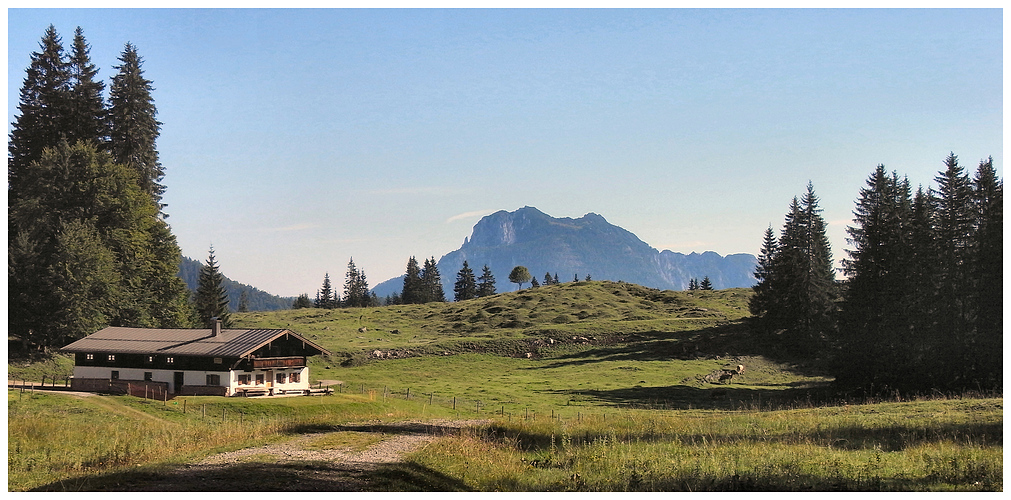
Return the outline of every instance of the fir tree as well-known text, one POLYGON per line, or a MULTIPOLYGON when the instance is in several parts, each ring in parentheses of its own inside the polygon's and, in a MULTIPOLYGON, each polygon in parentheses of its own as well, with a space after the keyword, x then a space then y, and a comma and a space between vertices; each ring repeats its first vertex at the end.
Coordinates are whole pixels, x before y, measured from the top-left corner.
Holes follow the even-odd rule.
POLYGON ((61 224, 57 232, 56 247, 53 263, 43 277, 47 286, 53 291, 54 307, 48 320, 45 345, 60 346, 91 334, 110 324, 118 300, 122 299, 120 283, 121 279, 117 271, 115 257, 105 245, 96 228, 87 221, 72 220, 61 224))
POLYGON ((293 301, 291 309, 295 309, 310 308, 314 307, 312 300, 309 298, 308 294, 301 294, 293 301))
POLYGON ((977 337, 970 357, 974 362, 974 377, 982 386, 991 387, 999 386, 1003 380, 1002 369, 1003 339, 1002 312, 1003 272, 1003 184, 996 174, 991 157, 980 162, 973 183, 973 201, 975 208, 974 257, 971 263, 970 272, 974 277, 972 302, 976 305, 975 332, 977 337))
POLYGON ((546 273, 544 277, 543 284, 546 286, 551 285, 553 284, 553 280, 550 273, 548 273, 550 272, 546 273))
POLYGON ((799 354, 808 354, 822 347, 834 326, 835 296, 831 252, 825 230, 825 225, 812 184, 810 182, 802 203, 795 197, 792 201, 772 262, 773 288, 771 292, 775 298, 766 302, 764 306, 776 306, 767 311, 763 321, 770 330, 784 330, 788 348, 799 354))
POLYGON ((458 273, 456 282, 454 286, 454 297, 457 302, 471 299, 477 297, 477 282, 473 271, 469 266, 467 261, 465 260, 461 269, 458 273))
POLYGON ((66 137, 71 144, 79 140, 92 141, 100 150, 105 148, 109 133, 103 96, 105 84, 96 78, 98 70, 90 61, 90 48, 85 39, 82 30, 79 26, 76 30, 70 55, 68 69, 69 85, 67 126, 66 137))
POLYGON ((713 290, 713 286, 708 276, 705 276, 703 280, 697 285, 699 290, 713 290))
POLYGON ((421 279, 423 303, 432 302, 446 302, 440 274, 433 256, 425 261, 421 274, 421 279))
POLYGON ((359 270, 355 265, 352 258, 349 262, 345 282, 344 307, 368 307, 372 302, 364 270, 359 270))
POLYGON ((213 247, 211 247, 207 261, 201 268, 198 285, 195 295, 195 308, 198 315, 199 323, 207 328, 213 328, 213 318, 218 318, 224 327, 231 327, 231 322, 229 312, 229 302, 227 292, 224 288, 223 283, 224 278, 215 259, 213 247))
POLYGON ((325 273, 324 279, 320 288, 317 293, 317 297, 315 302, 314 307, 324 309, 331 309, 335 308, 337 302, 337 298, 330 279, 328 273, 325 273))
POLYGON ((838 357, 837 380, 843 384, 860 385, 885 382, 894 386, 924 377, 923 347, 918 345, 920 337, 912 328, 913 273, 918 264, 910 247, 913 240, 913 204, 908 180, 899 178, 894 171, 890 176, 880 164, 867 180, 867 187, 861 190, 854 214, 855 225, 847 228, 848 242, 853 248, 844 262, 844 271, 848 278, 839 341, 841 349, 838 357))
POLYGON ((421 275, 421 270, 415 257, 413 256, 408 260, 401 297, 402 304, 419 304, 424 302, 421 275))
POLYGON ((762 330, 770 331, 769 325, 774 323, 771 314, 778 310, 776 302, 779 298, 776 294, 778 290, 775 281, 774 269, 775 261, 778 250, 778 243, 774 232, 770 224, 765 233, 762 246, 757 259, 758 263, 754 275, 757 282, 752 288, 755 293, 749 301, 749 310, 762 330))
POLYGON ((70 80, 68 64, 65 60, 62 40, 51 24, 46 31, 40 43, 40 51, 32 53, 30 66, 20 92, 19 109, 20 115, 16 116, 9 135, 8 182, 8 208, 23 197, 23 186, 45 182, 44 178, 32 172, 32 163, 41 159, 44 148, 57 146, 67 135, 67 113, 70 80))
POLYGON ((483 266, 482 274, 478 279, 477 297, 486 297, 494 295, 497 293, 495 285, 496 281, 488 265, 483 266))
POLYGON ((137 171, 139 184, 144 192, 148 193, 159 208, 162 209, 161 200, 165 187, 160 183, 165 174, 156 148, 156 141, 160 133, 161 124, 156 118, 157 111, 151 96, 152 82, 144 77, 141 58, 132 44, 127 43, 119 59, 122 64, 113 68, 119 71, 112 79, 110 90, 110 118, 111 150, 116 161, 137 171))
POLYGON ((540 286, 540 284, 536 278, 537 277, 531 277, 530 284, 531 282, 531 288, 539 288, 540 286))
POLYGON ((242 290, 239 299, 238 303, 237 312, 244 313, 249 311, 249 299, 247 290, 242 290))
POLYGON ((560 284, 560 281, 557 273, 555 273, 552 280, 553 284, 560 284))
POLYGON ((945 169, 935 179, 938 189, 933 200, 934 212, 933 224, 939 261, 936 277, 937 283, 938 333, 944 337, 941 341, 948 346, 946 352, 947 378, 952 379, 964 377, 962 368, 971 362, 969 345, 972 341, 971 320, 974 313, 972 301, 972 284, 968 263, 972 260, 974 228, 976 217, 971 184, 968 176, 959 164, 956 156, 952 153, 945 160, 945 169))

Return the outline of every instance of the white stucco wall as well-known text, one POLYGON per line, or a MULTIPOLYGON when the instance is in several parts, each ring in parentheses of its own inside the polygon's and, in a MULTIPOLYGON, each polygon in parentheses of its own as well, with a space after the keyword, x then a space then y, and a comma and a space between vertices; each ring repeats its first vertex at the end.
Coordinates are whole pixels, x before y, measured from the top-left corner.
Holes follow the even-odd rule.
POLYGON ((266 370, 257 370, 249 372, 237 371, 220 371, 176 370, 113 367, 104 366, 74 366, 74 378, 110 379, 112 370, 119 371, 119 380, 144 380, 144 375, 147 371, 152 373, 151 381, 169 383, 170 391, 175 392, 174 381, 174 374, 179 371, 184 373, 184 385, 202 386, 206 384, 206 375, 211 374, 217 374, 220 378, 220 384, 228 388, 227 395, 234 395, 238 389, 258 387, 263 388, 272 387, 275 391, 286 390, 284 391, 305 390, 309 388, 309 367, 266 370), (251 383, 247 385, 238 385, 239 375, 249 375, 251 383), (282 384, 275 383, 277 373, 284 373, 286 382, 282 384), (290 382, 291 373, 299 373, 299 382, 295 383, 290 382), (257 374, 262 374, 265 382, 261 385, 256 384, 257 374), (268 386, 267 379, 268 371, 273 378, 268 386))

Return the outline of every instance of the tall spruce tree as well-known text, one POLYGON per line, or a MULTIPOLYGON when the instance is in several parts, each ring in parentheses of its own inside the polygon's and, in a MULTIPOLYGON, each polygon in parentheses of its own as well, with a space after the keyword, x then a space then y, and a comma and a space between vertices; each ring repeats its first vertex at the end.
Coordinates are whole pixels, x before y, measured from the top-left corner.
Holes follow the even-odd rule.
POLYGON ((754 274, 757 283, 752 288, 754 293, 749 302, 749 309, 759 330, 771 331, 770 325, 775 323, 771 315, 779 310, 776 302, 779 298, 776 294, 779 289, 775 283, 774 266, 775 260, 778 250, 778 243, 774 232, 770 224, 764 235, 762 247, 757 258, 757 265, 754 274))
POLYGON ((209 251, 208 259, 201 268, 195 298, 195 309, 198 315, 198 323, 207 328, 213 328, 213 318, 218 318, 221 322, 223 327, 231 327, 228 295, 223 285, 224 278, 215 259, 213 246, 209 251))
POLYGON ((948 346, 946 364, 947 378, 953 380, 965 378, 964 367, 971 364, 969 345, 972 341, 971 322, 975 312, 972 300, 972 283, 968 265, 972 259, 974 226, 976 218, 972 197, 972 187, 969 177, 959 164, 956 156, 952 152, 944 161, 945 169, 934 179, 938 186, 933 202, 934 208, 934 219, 933 223, 939 260, 936 278, 938 284, 937 299, 939 333, 946 337, 941 340, 948 346))
POLYGON ((445 302, 446 300, 440 274, 433 255, 430 259, 426 259, 421 275, 423 294, 423 302, 445 302))
POLYGON ((853 248, 844 262, 844 271, 848 278, 838 341, 840 348, 835 369, 837 381, 845 385, 887 384, 893 387, 907 387, 924 377, 925 358, 929 350, 923 342, 923 333, 913 329, 914 273, 918 263, 911 247, 914 239, 913 219, 913 201, 908 180, 899 178, 897 173, 888 174, 883 165, 878 165, 862 189, 854 211, 854 225, 847 228, 848 242, 853 248))
POLYGON ((320 289, 317 294, 314 307, 324 309, 333 309, 337 302, 337 297, 333 288, 328 273, 326 273, 320 289))
POLYGON ((54 26, 49 25, 40 43, 40 51, 32 53, 30 65, 20 92, 19 108, 20 114, 15 117, 9 137, 8 180, 8 208, 23 197, 23 186, 48 181, 43 177, 32 173, 32 162, 40 160, 45 148, 57 146, 67 135, 67 114, 70 76, 61 39, 54 26))
POLYGON ((424 302, 424 295, 421 276, 421 270, 415 257, 413 256, 408 260, 401 297, 402 304, 419 304, 424 302))
POLYGON ((25 347, 47 347, 88 332, 99 324, 140 327, 190 327, 192 312, 184 282, 177 276, 181 255, 175 239, 151 198, 141 191, 135 171, 117 163, 102 149, 105 137, 102 83, 94 81, 97 71, 90 61, 89 48, 79 28, 68 60, 64 59, 59 37, 51 25, 40 44, 43 50, 33 55, 21 96, 20 114, 12 125, 9 155, 8 228, 10 333, 21 339, 25 347), (118 282, 110 284, 109 277, 118 277, 118 282), (79 303, 88 310, 76 309, 79 303))
POLYGON ((975 207, 974 255, 970 272, 974 277, 972 302, 976 305, 974 350, 969 356, 974 362, 974 378, 983 387, 998 387, 1002 382, 1003 327, 1002 316, 1003 268, 1003 183, 997 176, 992 157, 980 162, 973 183, 973 200, 975 207))
POLYGON ((477 297, 487 297, 497 294, 495 285, 496 281, 488 265, 483 265, 482 274, 478 279, 477 297))
POLYGON ((831 252, 826 233, 826 225, 822 217, 813 186, 810 182, 802 202, 795 197, 792 201, 772 261, 771 271, 773 278, 771 292, 774 298, 764 303, 766 310, 765 317, 759 319, 771 331, 782 331, 781 339, 786 349, 797 354, 809 354, 824 347, 834 326, 835 300, 835 288, 831 252))
POLYGON ((162 207, 161 201, 165 188, 161 183, 164 176, 164 170, 159 160, 156 141, 160 133, 161 122, 156 120, 157 110, 151 95, 153 89, 152 82, 144 77, 142 61, 134 45, 127 43, 119 59, 121 64, 113 68, 119 71, 112 79, 110 90, 110 122, 111 150, 116 161, 133 169, 138 173, 138 181, 143 191, 149 194, 161 211, 162 207))
POLYGON ((349 262, 346 277, 344 289, 345 290, 343 303, 344 307, 367 307, 372 304, 372 300, 364 271, 357 268, 352 259, 349 262))
POLYGON ((471 299, 477 297, 477 282, 473 271, 469 266, 466 259, 457 275, 457 279, 454 286, 454 299, 458 302, 471 299))
POLYGON ((92 63, 90 57, 90 47, 85 40, 82 29, 77 27, 70 53, 68 68, 69 84, 67 129, 66 138, 72 144, 78 140, 93 141, 99 149, 105 149, 109 133, 103 94, 105 86, 101 80, 96 80, 98 70, 92 63))

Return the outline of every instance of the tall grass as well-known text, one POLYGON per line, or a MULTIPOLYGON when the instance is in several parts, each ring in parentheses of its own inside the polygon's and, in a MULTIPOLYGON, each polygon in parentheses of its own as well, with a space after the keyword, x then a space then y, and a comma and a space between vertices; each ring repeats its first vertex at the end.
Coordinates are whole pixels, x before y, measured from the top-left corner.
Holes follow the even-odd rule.
POLYGON ((626 411, 607 419, 593 418, 580 422, 545 419, 497 424, 481 432, 442 440, 411 457, 417 463, 463 481, 469 487, 484 491, 906 491, 935 490, 1002 491, 1002 400, 987 400, 983 403, 927 402, 763 412, 713 412, 691 411, 665 412, 626 411))
POLYGON ((168 404, 124 396, 97 396, 81 399, 59 394, 38 392, 27 396, 9 390, 8 405, 8 491, 23 491, 59 482, 69 489, 82 487, 82 477, 162 462, 184 462, 213 452, 245 447, 280 439, 289 434, 315 429, 325 430, 348 421, 402 419, 421 414, 420 403, 401 401, 380 402, 354 395, 266 400, 229 399, 206 397, 186 398, 186 414, 180 398, 168 404))

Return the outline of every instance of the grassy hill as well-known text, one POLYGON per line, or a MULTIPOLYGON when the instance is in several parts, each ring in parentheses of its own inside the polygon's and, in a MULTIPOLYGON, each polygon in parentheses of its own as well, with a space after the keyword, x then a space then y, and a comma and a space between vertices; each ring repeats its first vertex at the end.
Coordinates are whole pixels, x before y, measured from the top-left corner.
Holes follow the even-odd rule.
POLYGON ((364 309, 307 309, 235 315, 236 324, 243 327, 289 328, 328 348, 333 356, 313 360, 313 380, 341 381, 348 390, 423 395, 435 403, 497 410, 501 413, 584 411, 621 406, 678 408, 781 404, 828 382, 815 363, 804 363, 776 356, 776 350, 750 333, 745 322, 750 288, 709 291, 661 291, 632 284, 596 281, 568 283, 513 292, 457 303, 436 303, 364 309), (704 379, 709 373, 743 363, 748 371, 731 386, 712 384, 704 379))
POLYGON ((632 284, 608 282, 576 282, 528 289, 460 302, 438 303, 359 309, 305 309, 233 315, 236 326, 243 327, 288 328, 308 336, 334 352, 346 357, 360 351, 378 349, 410 352, 415 355, 466 351, 516 355, 520 348, 537 348, 550 339, 558 343, 615 343, 639 334, 661 332, 669 334, 667 340, 683 340, 681 348, 690 350, 690 335, 684 334, 709 327, 737 324, 748 315, 747 302, 751 294, 749 289, 685 292, 661 291, 632 284))

